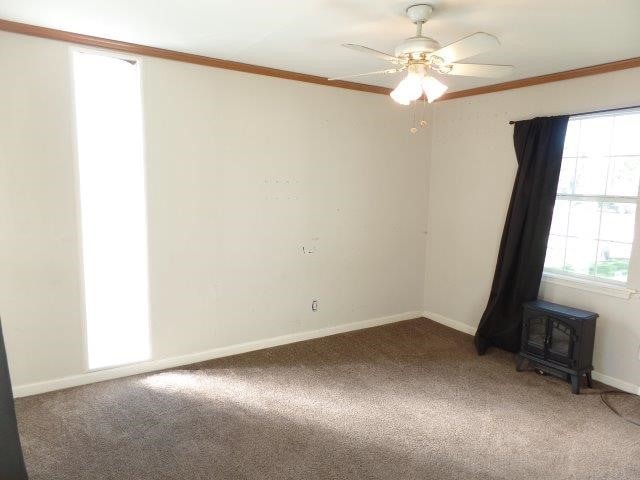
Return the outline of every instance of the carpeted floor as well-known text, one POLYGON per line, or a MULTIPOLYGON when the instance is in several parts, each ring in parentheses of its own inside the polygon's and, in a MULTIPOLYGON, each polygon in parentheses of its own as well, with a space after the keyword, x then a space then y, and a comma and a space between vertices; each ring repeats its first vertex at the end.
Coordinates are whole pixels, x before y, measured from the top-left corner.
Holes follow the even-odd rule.
MULTIPOLYGON (((420 319, 279 347, 162 372, 126 378, 17 400, 17 409, 26 461, 32 480, 134 479, 138 480, 265 479, 640 479, 640 428, 627 423, 602 405, 595 389, 578 396, 570 394, 569 384, 531 372, 515 373, 513 355, 494 350, 482 357, 475 356, 471 337, 424 319, 420 319)), ((616 400, 622 413, 639 416, 638 398, 616 400)))

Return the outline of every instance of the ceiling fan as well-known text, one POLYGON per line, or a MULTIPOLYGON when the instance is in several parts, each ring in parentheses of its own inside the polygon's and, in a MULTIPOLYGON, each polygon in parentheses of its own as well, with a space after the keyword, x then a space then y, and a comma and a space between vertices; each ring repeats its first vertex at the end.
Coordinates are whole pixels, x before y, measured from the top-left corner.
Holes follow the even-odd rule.
POLYGON ((474 77, 497 78, 510 75, 515 67, 508 65, 493 65, 457 63, 459 61, 496 48, 501 44, 495 36, 482 32, 472 34, 444 47, 435 40, 422 35, 422 28, 433 12, 433 7, 427 4, 416 4, 407 8, 406 13, 409 18, 416 26, 416 35, 405 40, 397 46, 393 56, 365 46, 352 44, 342 44, 347 48, 376 56, 381 59, 392 63, 396 67, 383 70, 339 77, 328 79, 331 81, 368 75, 391 74, 407 71, 407 75, 390 94, 394 101, 403 105, 407 105, 425 95, 429 103, 440 97, 447 91, 448 87, 433 76, 429 76, 430 71, 445 75, 470 76, 474 77))

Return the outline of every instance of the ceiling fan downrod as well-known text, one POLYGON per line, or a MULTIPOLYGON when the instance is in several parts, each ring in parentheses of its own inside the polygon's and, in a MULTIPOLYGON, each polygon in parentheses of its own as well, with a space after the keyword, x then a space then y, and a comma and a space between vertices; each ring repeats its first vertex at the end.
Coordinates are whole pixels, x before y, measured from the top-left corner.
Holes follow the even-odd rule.
POLYGON ((406 14, 409 18, 416 26, 416 33, 415 37, 422 37, 422 27, 427 21, 430 17, 433 12, 433 6, 426 4, 416 4, 411 6, 406 9, 406 14))
POLYGON ((433 6, 426 4, 416 4, 407 8, 406 14, 410 21, 416 25, 416 32, 415 36, 406 39, 401 44, 397 46, 394 53, 398 57, 416 60, 426 60, 427 54, 440 48, 440 44, 436 40, 422 35, 422 30, 423 26, 428 20, 433 12, 433 6))

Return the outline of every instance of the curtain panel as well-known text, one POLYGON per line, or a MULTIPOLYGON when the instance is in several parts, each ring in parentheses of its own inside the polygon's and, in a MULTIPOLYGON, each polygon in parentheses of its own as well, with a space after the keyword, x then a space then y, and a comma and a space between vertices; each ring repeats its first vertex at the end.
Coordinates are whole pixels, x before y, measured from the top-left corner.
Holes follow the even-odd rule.
POLYGON ((519 349, 523 303, 537 298, 544 266, 546 250, 559 178, 566 132, 569 116, 540 117, 529 120, 515 122, 513 137, 518 167, 501 241, 495 272, 488 302, 475 336, 475 345, 479 354, 484 354, 489 347, 493 346, 514 352, 519 349))

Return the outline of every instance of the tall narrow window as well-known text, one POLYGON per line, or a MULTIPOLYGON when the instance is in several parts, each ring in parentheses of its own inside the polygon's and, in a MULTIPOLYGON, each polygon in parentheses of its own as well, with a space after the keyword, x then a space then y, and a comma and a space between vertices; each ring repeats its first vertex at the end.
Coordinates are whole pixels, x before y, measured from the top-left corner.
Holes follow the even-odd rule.
POLYGON ((146 360, 150 357, 145 180, 140 82, 138 62, 108 55, 75 51, 73 55, 81 217, 88 362, 90 370, 146 360))

